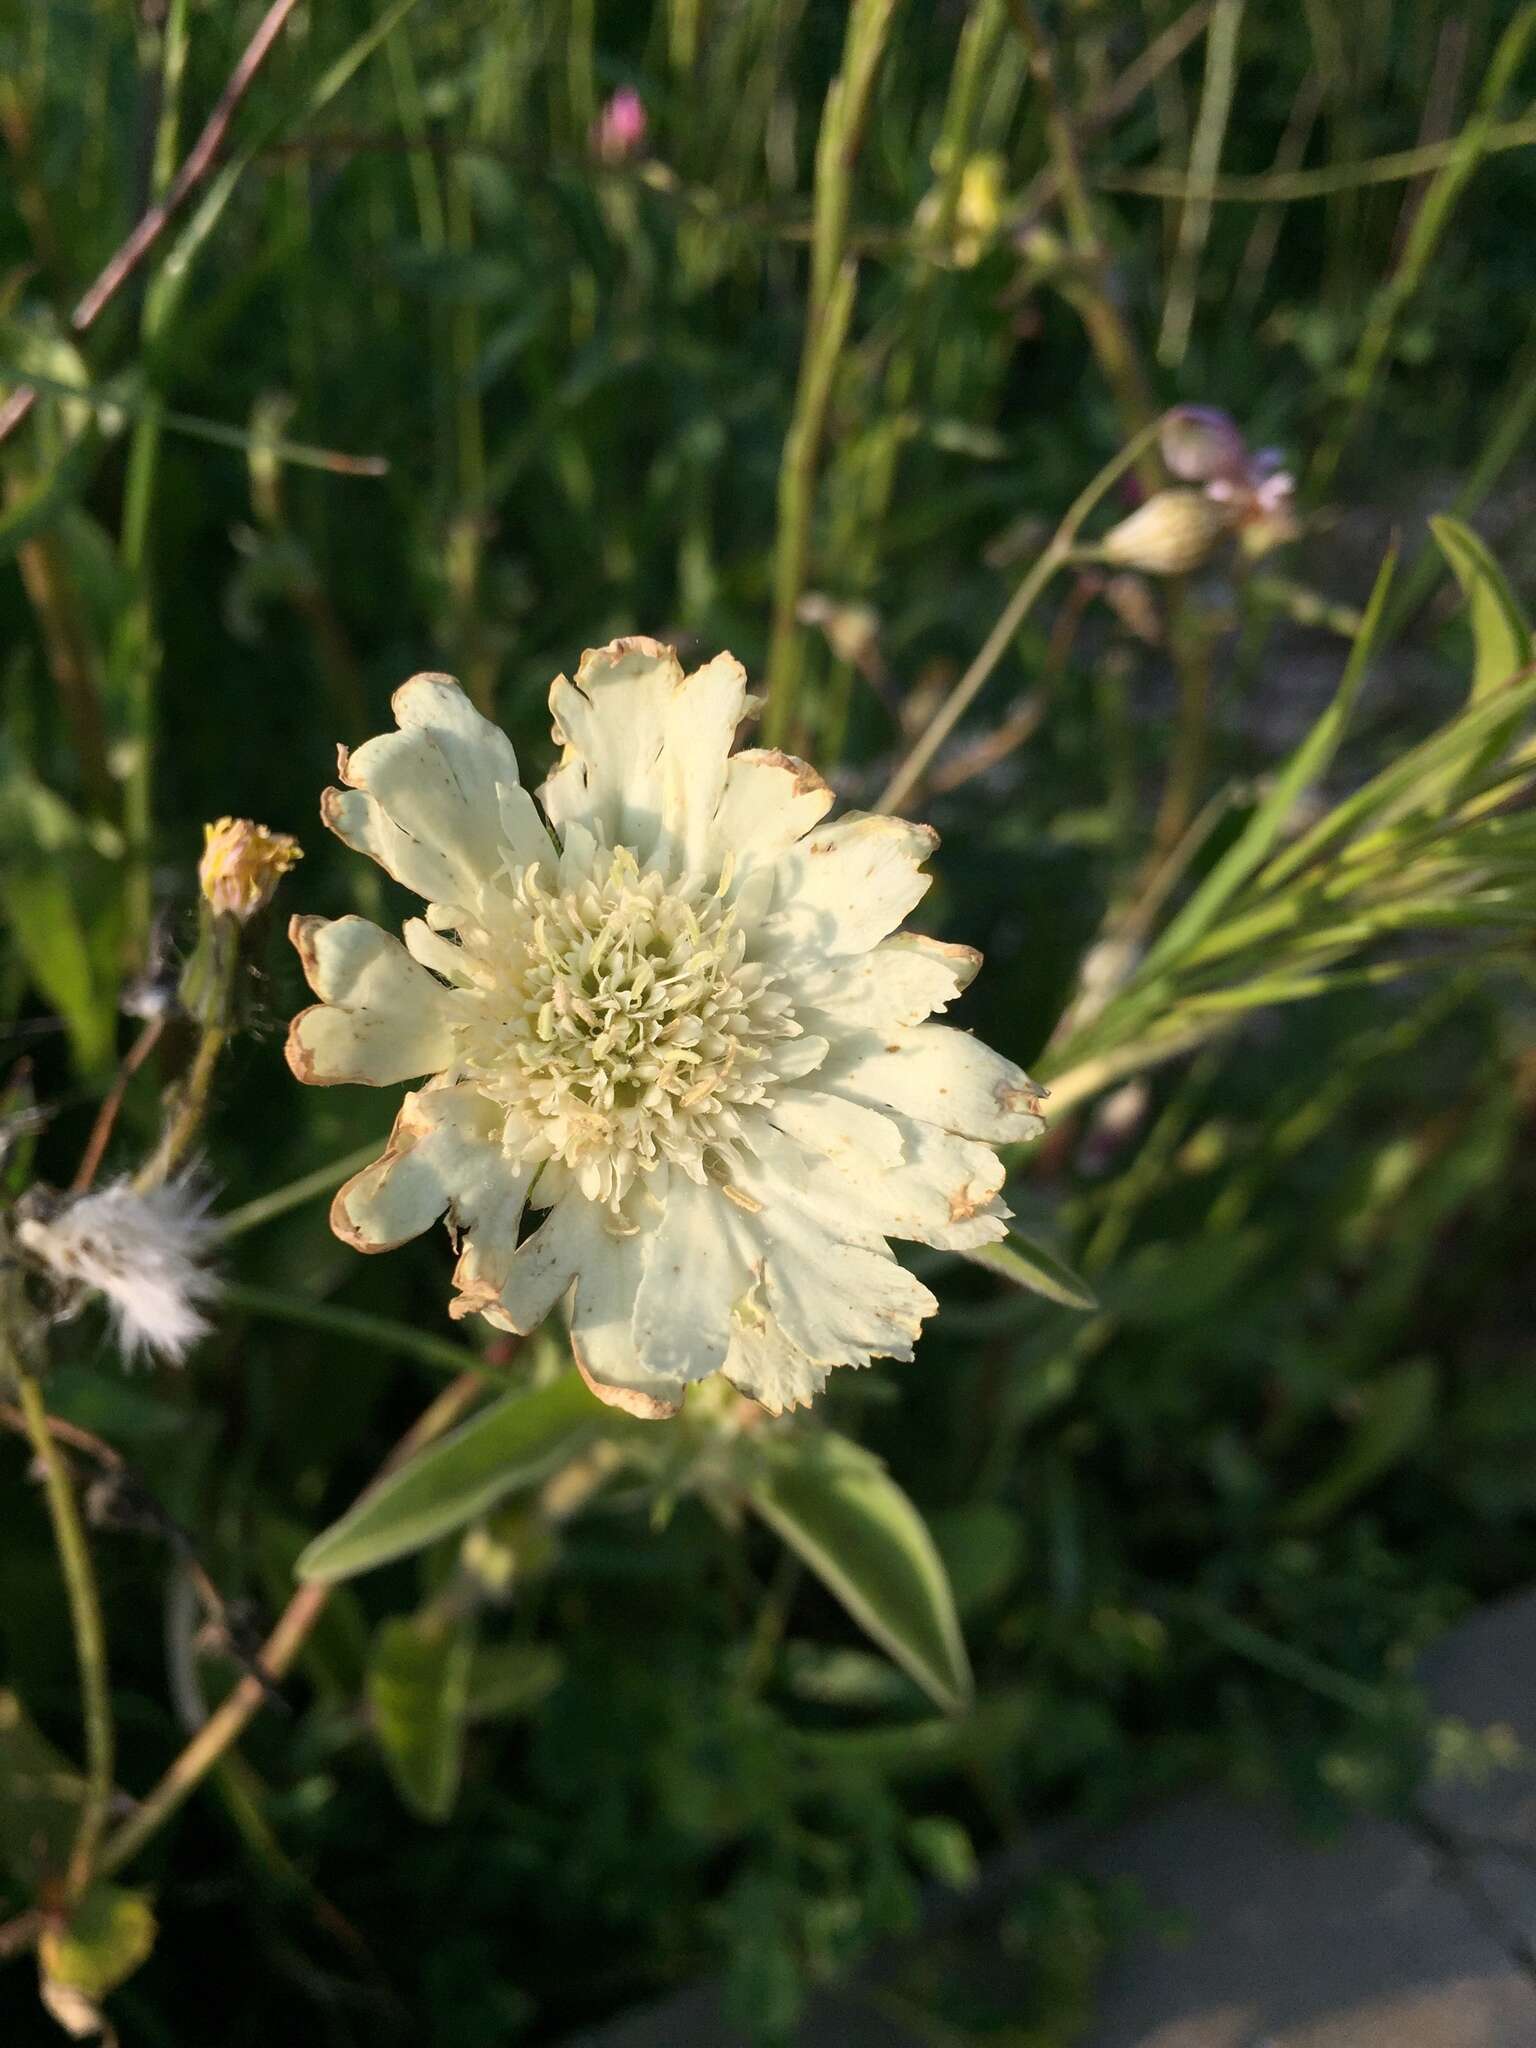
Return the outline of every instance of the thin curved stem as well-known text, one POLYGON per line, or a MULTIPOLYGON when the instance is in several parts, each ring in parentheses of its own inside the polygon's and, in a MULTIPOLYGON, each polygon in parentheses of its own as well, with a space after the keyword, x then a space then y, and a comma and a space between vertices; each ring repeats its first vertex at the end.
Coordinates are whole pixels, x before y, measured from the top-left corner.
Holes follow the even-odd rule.
POLYGON ((156 1150, 135 1177, 134 1187, 141 1192, 161 1185, 182 1164, 196 1139, 209 1106, 215 1070, 229 1035, 221 1025, 204 1027, 188 1076, 181 1089, 175 1107, 156 1150))
POLYGON ((343 1182, 378 1158, 382 1146, 376 1139, 366 1146, 224 1213, 216 1222, 216 1232, 220 1242, 227 1242, 287 1213, 317 1196, 331 1193, 343 1182))
POLYGON ((49 1511, 67 1594, 80 1683, 86 1750, 85 1786, 66 1878, 70 1893, 77 1898, 90 1882, 113 1795, 115 1745, 105 1633, 99 1591, 72 1481, 55 1438, 37 1380, 23 1367, 17 1374, 19 1405, 29 1441, 43 1471, 49 1511))
MULTIPOLYGON (((236 1740, 270 1694, 273 1683, 284 1675, 324 1610, 331 1588, 320 1581, 299 1586, 273 1629, 257 1659, 257 1671, 240 1679, 131 1815, 104 1843, 97 1866, 100 1874, 109 1875, 131 1859, 176 1812, 236 1740)), ((389 1456, 364 1495, 417 1450, 450 1427, 484 1387, 480 1374, 466 1371, 431 1403, 389 1456)))
POLYGON ((1071 506, 1043 553, 1031 567, 973 660, 891 778, 874 809, 886 813, 898 807, 918 785, 931 762, 992 673, 1051 577, 1071 559, 1076 536, 1086 518, 1120 476, 1135 465, 1160 433, 1164 417, 1160 414, 1143 428, 1095 476, 1071 506))

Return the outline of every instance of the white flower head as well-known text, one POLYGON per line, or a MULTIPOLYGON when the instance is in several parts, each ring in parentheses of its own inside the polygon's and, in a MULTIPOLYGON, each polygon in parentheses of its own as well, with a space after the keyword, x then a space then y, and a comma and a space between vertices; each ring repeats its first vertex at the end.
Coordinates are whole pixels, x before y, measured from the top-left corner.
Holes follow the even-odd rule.
POLYGON ((294 1074, 311 1083, 428 1081, 405 1098, 385 1155, 339 1190, 331 1215, 337 1235, 366 1252, 395 1247, 445 1216, 462 1242, 450 1311, 525 1334, 565 1301, 576 1364, 600 1398, 644 1417, 675 1414, 687 1385, 717 1371, 774 1413, 812 1397, 834 1366, 906 1356, 935 1299, 891 1255, 888 1237, 965 1250, 1004 1235, 1003 1168, 990 1146, 1036 1135, 1038 1089, 1013 1065, 964 1032, 926 1021, 970 982, 980 955, 895 929, 924 893, 932 832, 892 818, 855 814, 823 826, 832 793, 807 764, 772 750, 730 751, 748 705, 743 668, 726 654, 685 676, 672 649, 634 637, 585 654, 574 682, 558 677, 549 697, 562 758, 533 803, 509 742, 445 675, 415 676, 393 698, 398 728, 339 758, 345 789, 326 792, 321 815, 336 833, 427 901, 399 942, 362 918, 294 918, 291 931, 319 1003, 293 1020, 287 1050, 294 1074))
POLYGON ((205 1263, 215 1231, 207 1212, 208 1194, 189 1176, 140 1193, 127 1179, 65 1201, 48 1216, 28 1216, 19 1223, 16 1237, 23 1248, 48 1271, 61 1288, 102 1295, 111 1313, 120 1347, 130 1362, 143 1354, 176 1364, 211 1327, 199 1308, 217 1294, 220 1283, 205 1263))

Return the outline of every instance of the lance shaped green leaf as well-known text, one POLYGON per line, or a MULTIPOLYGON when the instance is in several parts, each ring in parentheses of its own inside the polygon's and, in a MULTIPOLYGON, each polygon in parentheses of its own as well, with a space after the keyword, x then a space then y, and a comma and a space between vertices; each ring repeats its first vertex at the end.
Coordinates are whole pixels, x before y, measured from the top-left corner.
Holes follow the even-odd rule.
POLYGON ((775 1440, 747 1493, 751 1506, 826 1585, 860 1627, 948 1713, 964 1712, 972 1698, 972 1677, 947 1574, 922 1516, 879 1459, 839 1434, 820 1432, 775 1440))
POLYGON ((1322 1527, 1401 1462, 1427 1434, 1433 1422, 1438 1376, 1432 1361, 1417 1358, 1383 1373, 1360 1391, 1358 1420, 1350 1439, 1337 1461, 1290 1503, 1284 1517, 1287 1528, 1322 1527))
POLYGON ((1474 666, 1469 700, 1475 703, 1505 683, 1532 661, 1532 633, 1519 604, 1500 566, 1478 535, 1471 528, 1452 518, 1443 516, 1430 519, 1431 529, 1466 598, 1474 646, 1474 666))
POLYGON ((347 1578, 418 1550, 488 1511, 511 1492, 536 1485, 610 1423, 575 1372, 547 1384, 500 1399, 422 1452, 370 1492, 303 1551, 296 1568, 301 1579, 332 1581, 347 1578))
POLYGON ((424 1615, 388 1619, 376 1634, 367 1680, 367 1695, 374 1732, 403 1803, 421 1818, 438 1823, 449 1818, 461 1781, 474 1644, 472 1627, 463 1615, 440 1619, 424 1615))
POLYGON ((0 1691, 0 1865, 30 1890, 39 1890, 50 1876, 62 1874, 68 1861, 83 1793, 83 1780, 34 1725, 18 1697, 10 1691, 0 1691))
POLYGON ((1017 1286, 1040 1295, 1056 1304, 1084 1312, 1098 1308, 1097 1298, 1088 1284, 1061 1258, 1036 1241, 1011 1228, 1007 1239, 972 1248, 961 1255, 973 1263, 993 1272, 1017 1286))

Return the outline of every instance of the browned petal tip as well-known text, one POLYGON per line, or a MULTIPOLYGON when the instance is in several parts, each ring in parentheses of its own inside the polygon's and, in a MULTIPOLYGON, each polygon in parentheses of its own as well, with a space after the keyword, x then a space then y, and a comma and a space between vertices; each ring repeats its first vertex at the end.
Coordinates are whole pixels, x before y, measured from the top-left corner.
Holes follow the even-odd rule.
POLYGON ((290 1022, 284 1046, 284 1056, 289 1069, 300 1082, 312 1085, 321 1085, 313 1068, 313 1056, 301 1040, 298 1030, 304 1020, 316 1006, 310 1006, 296 1015, 290 1022))
POLYGON ((573 1357, 584 1382, 597 1399, 639 1419, 651 1421, 671 1419, 680 1411, 681 1401, 668 1403, 637 1389, 611 1386, 595 1379, 582 1357, 578 1343, 573 1334, 571 1341, 573 1357))

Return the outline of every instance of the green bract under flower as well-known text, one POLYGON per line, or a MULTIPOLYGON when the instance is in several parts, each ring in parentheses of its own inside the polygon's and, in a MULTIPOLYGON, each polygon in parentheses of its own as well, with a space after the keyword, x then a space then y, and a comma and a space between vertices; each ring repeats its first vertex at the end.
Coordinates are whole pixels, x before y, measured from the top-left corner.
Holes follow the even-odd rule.
POLYGON ((599 1396, 642 1416, 674 1414, 687 1384, 717 1370, 773 1412, 811 1398, 835 1365, 907 1355, 934 1298, 890 1254, 890 1236, 964 1250, 1003 1236, 1002 1167, 990 1145, 1037 1134, 1036 1091, 1021 1070, 964 1033, 925 1021, 964 988, 980 962, 976 953, 895 930, 924 892, 932 833, 895 819, 855 814, 823 827, 832 793, 806 764, 771 750, 730 751, 748 704, 741 666, 724 655, 685 677, 671 649, 633 638, 593 652, 550 692, 561 761, 533 803, 509 742, 446 676, 417 676, 395 694, 398 729, 340 757, 345 789, 328 791, 321 812, 333 830, 427 900, 400 943, 363 919, 295 918, 292 933, 320 1004, 294 1019, 287 1057, 303 1081, 389 1084, 430 1075, 404 1102, 386 1154, 337 1194, 333 1227, 360 1250, 387 1250, 445 1217, 462 1242, 451 1312, 527 1333, 563 1300, 579 1367, 599 1396))

